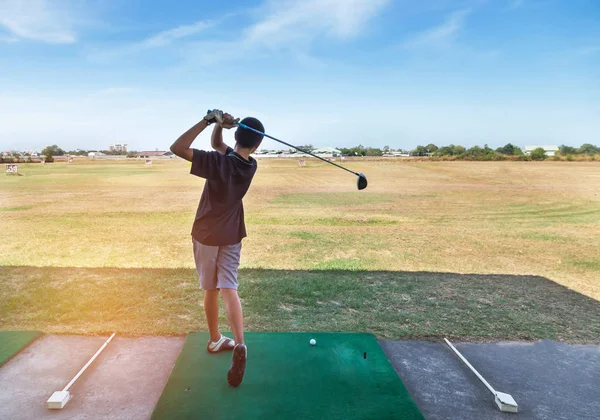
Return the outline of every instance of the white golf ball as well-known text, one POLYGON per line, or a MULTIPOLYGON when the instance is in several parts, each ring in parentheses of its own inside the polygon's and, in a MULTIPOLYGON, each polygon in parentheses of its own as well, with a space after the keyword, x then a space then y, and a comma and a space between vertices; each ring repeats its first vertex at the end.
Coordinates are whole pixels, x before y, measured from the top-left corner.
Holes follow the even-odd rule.
POLYGON ((316 341, 315 339, 311 339, 310 341, 310 345, 314 345, 312 346, 316 345, 316 341))

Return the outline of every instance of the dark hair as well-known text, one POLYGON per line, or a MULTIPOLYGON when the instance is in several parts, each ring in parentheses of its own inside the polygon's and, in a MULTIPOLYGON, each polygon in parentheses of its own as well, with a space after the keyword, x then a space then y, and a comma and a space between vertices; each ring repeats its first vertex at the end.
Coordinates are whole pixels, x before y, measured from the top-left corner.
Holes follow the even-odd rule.
MULTIPOLYGON (((239 127, 235 133, 235 137, 236 141, 241 147, 251 149, 257 146, 262 140, 264 136, 253 131, 240 127, 239 127)), ((240 121, 241 123, 246 125, 259 131, 264 132, 264 128, 262 123, 258 119, 251 117, 247 117, 240 121)))

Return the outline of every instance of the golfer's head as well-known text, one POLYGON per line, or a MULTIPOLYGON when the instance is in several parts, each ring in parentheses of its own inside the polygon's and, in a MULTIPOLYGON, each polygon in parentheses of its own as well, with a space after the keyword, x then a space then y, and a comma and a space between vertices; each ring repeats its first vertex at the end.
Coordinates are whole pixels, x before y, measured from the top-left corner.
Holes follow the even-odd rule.
MULTIPOLYGON (((260 145, 263 139, 263 135, 247 129, 240 127, 238 127, 235 133, 235 138, 238 146, 244 148, 250 149, 251 152, 255 151, 260 145)), ((261 122, 257 119, 252 117, 247 117, 239 122, 261 132, 264 132, 264 127, 261 122)))

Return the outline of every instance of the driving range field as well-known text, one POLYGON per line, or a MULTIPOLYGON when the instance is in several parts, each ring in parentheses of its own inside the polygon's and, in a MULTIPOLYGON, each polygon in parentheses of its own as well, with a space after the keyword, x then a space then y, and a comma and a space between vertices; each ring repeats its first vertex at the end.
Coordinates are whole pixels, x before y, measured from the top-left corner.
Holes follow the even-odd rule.
MULTIPOLYGON (((248 236, 243 243, 240 283, 247 330, 254 332, 336 331, 341 332, 368 332, 387 339, 452 337, 470 342, 541 338, 574 343, 600 343, 600 162, 445 162, 398 160, 352 160, 342 164, 369 177, 369 188, 357 192, 354 176, 312 159, 302 168, 296 160, 260 159, 256 177, 244 201, 248 236)), ((0 330, 36 330, 48 333, 96 335, 116 331, 123 336, 182 335, 192 331, 206 331, 200 290, 193 264, 190 232, 204 180, 189 175, 189 164, 179 159, 155 160, 148 166, 141 160, 90 160, 86 158, 71 163, 18 164, 22 176, 0 176, 0 330)))

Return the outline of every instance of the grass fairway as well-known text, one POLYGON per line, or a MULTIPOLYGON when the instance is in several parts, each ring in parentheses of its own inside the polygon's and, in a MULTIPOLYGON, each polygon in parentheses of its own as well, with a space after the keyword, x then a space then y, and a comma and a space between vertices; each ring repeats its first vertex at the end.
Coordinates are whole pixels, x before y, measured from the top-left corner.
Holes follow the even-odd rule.
MULTIPOLYGON (((346 163, 352 170, 364 172, 370 180, 367 190, 357 192, 353 176, 310 159, 303 169, 295 161, 260 160, 258 173, 245 201, 248 238, 243 242, 241 283, 249 329, 256 331, 314 330, 369 331, 386 338, 445 336, 472 338, 552 338, 578 342, 598 341, 600 285, 600 162, 435 162, 359 161, 346 163), (335 294, 322 299, 318 293, 335 294)), ((117 330, 132 334, 182 333, 204 328, 189 233, 204 181, 188 175, 189 165, 181 160, 157 161, 150 167, 139 161, 84 161, 71 164, 19 165, 25 176, 0 178, 0 215, 2 222, 0 249, 0 328, 89 333, 117 330)))
MULTIPOLYGON (((424 272, 420 273, 340 270, 310 271, 244 269, 239 273, 244 285, 240 290, 245 312, 246 327, 251 331, 311 331, 370 332, 381 338, 437 338, 445 336, 475 341, 546 338, 577 343, 600 343, 600 303, 540 277, 496 275, 467 275, 424 272)), ((148 334, 173 335, 207 329, 202 306, 202 297, 194 269, 62 268, 2 267, 0 273, 3 283, 0 296, 1 329, 38 329, 48 333, 71 333, 104 334, 117 331, 122 335, 138 336, 148 334)), ((227 324, 226 315, 221 307, 220 322, 227 324)))

